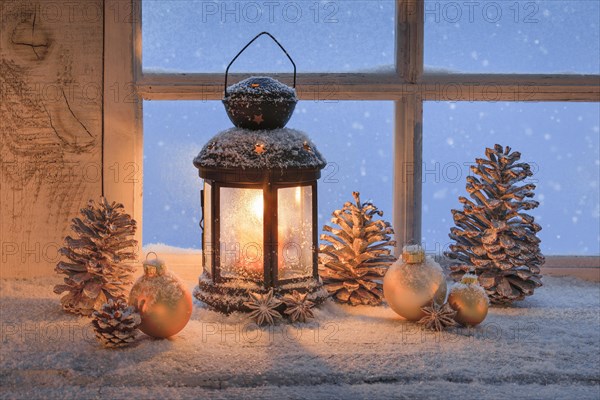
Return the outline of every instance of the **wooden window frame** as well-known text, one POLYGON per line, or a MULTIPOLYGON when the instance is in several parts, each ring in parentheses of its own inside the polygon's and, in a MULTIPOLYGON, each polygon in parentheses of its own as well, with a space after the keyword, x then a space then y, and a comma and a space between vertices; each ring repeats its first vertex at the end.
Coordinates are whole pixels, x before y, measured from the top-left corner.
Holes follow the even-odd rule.
MULTIPOLYGON (((490 101, 490 90, 494 101, 538 102, 543 101, 575 101, 600 102, 600 75, 512 74, 447 74, 423 73, 424 28, 424 1, 396 0, 396 32, 395 49, 396 71, 391 73, 297 73, 297 89, 300 99, 319 100, 386 100, 395 102, 393 205, 393 222, 398 243, 421 240, 422 145, 423 101, 490 101)), ((105 0, 104 123, 103 163, 104 167, 103 193, 110 198, 121 201, 142 225, 142 169, 143 165, 142 100, 221 100, 223 91, 223 73, 142 73, 141 0, 105 0), (127 87, 135 87, 137 101, 127 102, 125 95, 115 95, 115 91, 127 92, 127 87), (129 8, 130 20, 113 18, 116 9, 125 11, 129 8)), ((576 263, 580 267, 598 267, 598 257, 552 257, 549 263, 557 268, 576 263)), ((247 75, 230 73, 232 82, 241 79, 247 75)), ((291 74, 269 74, 279 79, 290 79, 291 74)), ((141 225, 138 230, 138 240, 141 244, 141 225)))

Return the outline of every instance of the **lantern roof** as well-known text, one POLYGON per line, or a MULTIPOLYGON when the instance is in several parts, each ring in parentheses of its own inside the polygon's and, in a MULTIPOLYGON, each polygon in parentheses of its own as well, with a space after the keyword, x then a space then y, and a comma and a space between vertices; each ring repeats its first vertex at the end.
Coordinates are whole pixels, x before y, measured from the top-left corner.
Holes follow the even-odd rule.
POLYGON ((273 78, 265 76, 252 76, 228 87, 226 93, 226 97, 239 99, 250 102, 255 101, 266 97, 275 102, 280 101, 291 100, 298 101, 295 89, 284 84, 273 78))
POLYGON ((214 136, 203 148, 194 160, 194 165, 198 168, 253 169, 323 169, 326 165, 326 160, 306 134, 298 130, 287 128, 283 128, 268 130, 251 130, 235 127, 221 132, 214 136))
POLYGON ((253 130, 275 129, 284 127, 291 117, 298 100, 294 89, 270 77, 251 77, 231 86, 226 89, 223 101, 227 114, 235 126, 253 130))

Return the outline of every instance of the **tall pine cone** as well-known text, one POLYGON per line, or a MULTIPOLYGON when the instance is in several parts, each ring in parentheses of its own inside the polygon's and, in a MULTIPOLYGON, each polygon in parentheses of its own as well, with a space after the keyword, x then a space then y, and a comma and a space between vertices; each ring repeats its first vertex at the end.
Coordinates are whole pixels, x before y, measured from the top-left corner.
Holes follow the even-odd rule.
POLYGON ((540 271, 540 266, 545 262, 539 246, 540 240, 535 234, 543 228, 534 222, 534 218, 522 211, 536 208, 540 203, 528 199, 534 196, 535 184, 516 185, 533 174, 529 165, 519 162, 520 153, 496 144, 493 149, 486 148, 486 159, 476 159, 476 165, 471 167, 472 172, 478 176, 467 176, 467 191, 474 202, 464 197, 458 198, 464 207, 463 211, 451 210, 456 227, 451 228, 450 238, 456 242, 445 255, 459 262, 451 267, 451 276, 458 282, 465 273, 472 270, 478 277, 479 282, 486 291, 492 303, 499 304, 508 304, 533 294, 534 289, 542 285, 540 271))
POLYGON ((331 234, 321 234, 321 239, 330 243, 320 245, 319 264, 319 271, 325 287, 336 301, 353 305, 380 305, 383 298, 383 288, 382 279, 390 265, 396 260, 390 248, 396 246, 396 242, 390 239, 394 232, 389 222, 381 220, 373 220, 374 216, 382 216, 383 212, 379 210, 370 202, 361 203, 358 191, 353 193, 355 204, 347 201, 341 210, 333 211, 331 222, 340 228, 335 228, 324 225, 323 230, 331 234))
POLYGON ((112 348, 126 347, 136 340, 137 330, 141 322, 140 316, 133 306, 129 306, 126 301, 120 299, 113 301, 111 298, 107 303, 103 304, 100 310, 93 312, 92 326, 98 339, 105 347, 112 348))
POLYGON ((132 238, 136 230, 136 222, 127 214, 123 212, 123 205, 115 202, 109 204, 103 196, 98 205, 90 199, 87 207, 81 210, 81 218, 73 218, 71 228, 79 236, 75 239, 69 236, 65 237, 65 246, 58 251, 70 261, 60 261, 55 269, 56 273, 65 274, 64 284, 54 286, 55 294, 69 292, 61 298, 61 304, 66 311, 87 316, 111 299, 125 299, 127 287, 131 284, 134 266, 125 262, 136 259, 135 248, 138 242, 132 238))

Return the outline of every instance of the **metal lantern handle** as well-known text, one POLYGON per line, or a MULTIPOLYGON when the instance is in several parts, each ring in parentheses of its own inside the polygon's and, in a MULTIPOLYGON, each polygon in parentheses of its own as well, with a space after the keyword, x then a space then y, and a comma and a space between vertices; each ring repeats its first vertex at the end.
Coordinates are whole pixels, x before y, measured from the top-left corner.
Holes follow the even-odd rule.
POLYGON ((266 35, 270 37, 281 49, 285 54, 292 64, 294 69, 293 82, 293 87, 295 90, 296 84, 296 65, 291 57, 285 49, 279 42, 275 37, 268 32, 265 31, 260 33, 256 36, 242 48, 232 60, 229 64, 226 69, 225 76, 225 81, 224 96, 227 97, 228 77, 228 72, 231 66, 242 53, 257 39, 262 35, 266 35))

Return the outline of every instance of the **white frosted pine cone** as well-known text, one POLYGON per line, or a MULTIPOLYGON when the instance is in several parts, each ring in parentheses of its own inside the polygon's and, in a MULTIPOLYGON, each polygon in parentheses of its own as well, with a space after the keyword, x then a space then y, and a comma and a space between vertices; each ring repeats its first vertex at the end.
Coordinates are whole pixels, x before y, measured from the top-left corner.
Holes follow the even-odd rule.
POLYGON ((128 305, 126 301, 120 299, 114 300, 110 299, 107 303, 103 304, 100 310, 94 311, 93 315, 92 326, 98 339, 104 347, 111 348, 120 348, 128 346, 134 342, 136 338, 138 327, 141 322, 140 316, 136 311, 134 307, 128 305))

